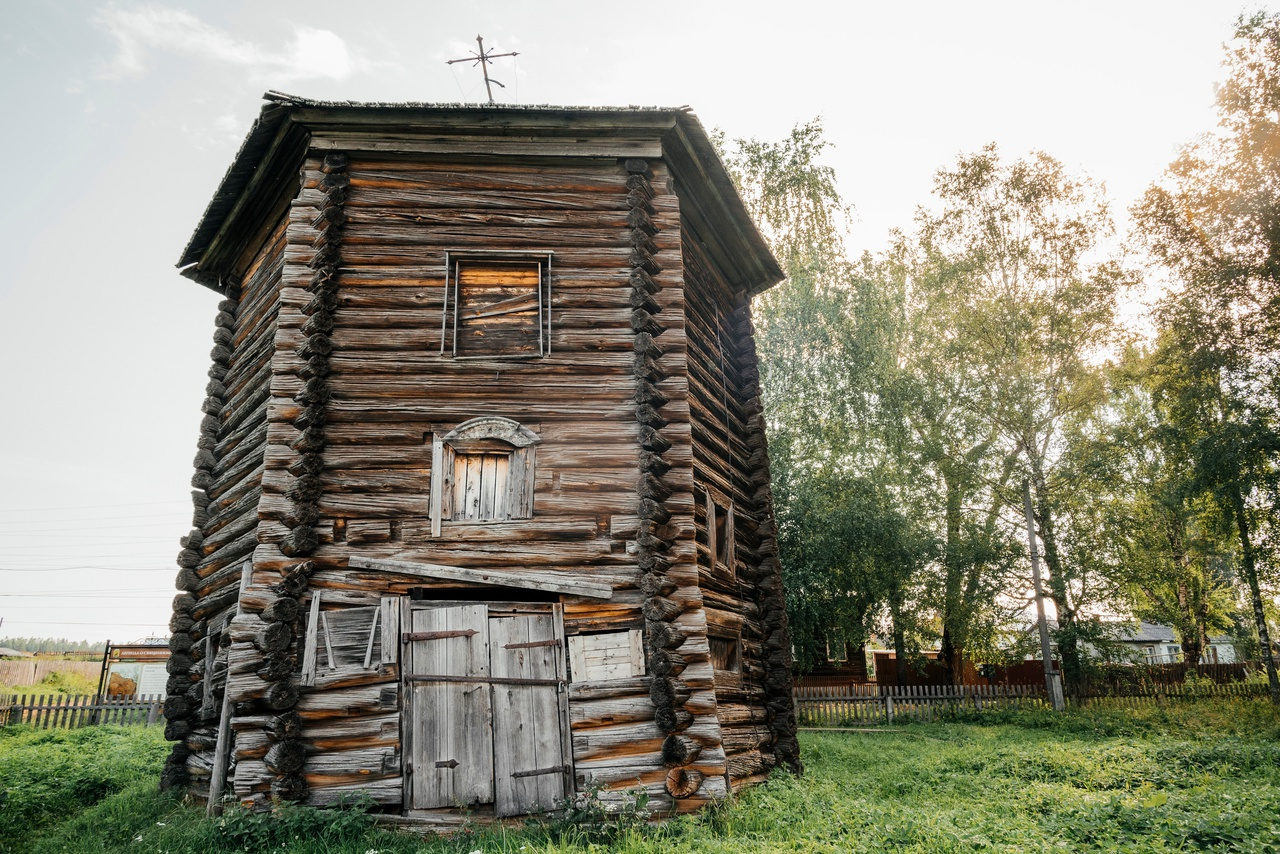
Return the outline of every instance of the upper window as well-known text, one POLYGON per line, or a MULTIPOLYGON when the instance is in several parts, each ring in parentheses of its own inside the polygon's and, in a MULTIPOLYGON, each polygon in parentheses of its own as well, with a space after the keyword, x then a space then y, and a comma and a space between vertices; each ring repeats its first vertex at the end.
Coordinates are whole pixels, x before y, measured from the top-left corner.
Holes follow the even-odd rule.
POLYGON ((734 515, 734 502, 712 492, 710 488, 703 486, 704 498, 704 519, 707 541, 707 564, 713 576, 720 576, 732 581, 736 580, 736 559, 734 515))
POLYGON ((544 356, 550 351, 550 253, 510 253, 506 252, 464 253, 448 252, 446 256, 446 299, 441 346, 442 354, 451 348, 455 358, 524 358, 544 356))
POLYGON ((714 672, 737 675, 741 673, 742 667, 742 647, 740 631, 731 635, 728 631, 709 629, 708 634, 708 641, 711 661, 714 672))
POLYGON ((433 535, 439 536, 441 521, 470 522, 488 522, 531 518, 533 513, 533 488, 535 473, 534 448, 541 440, 531 430, 509 419, 493 416, 470 419, 447 433, 433 437, 431 495, 433 535))

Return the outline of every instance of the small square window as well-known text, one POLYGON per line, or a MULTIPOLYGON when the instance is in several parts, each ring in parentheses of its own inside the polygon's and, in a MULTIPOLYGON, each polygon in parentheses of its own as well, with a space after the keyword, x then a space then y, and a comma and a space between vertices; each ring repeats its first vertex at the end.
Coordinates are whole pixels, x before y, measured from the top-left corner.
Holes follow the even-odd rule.
POLYGON ((441 353, 451 344, 454 358, 524 358, 545 356, 550 350, 550 254, 533 256, 507 253, 480 254, 475 256, 446 253, 445 327, 442 331, 441 353))
POLYGON ((711 661, 713 670, 736 674, 741 673, 741 642, 739 636, 728 637, 724 636, 710 635, 708 639, 711 661))
POLYGON ((726 578, 731 581, 736 581, 736 559, 734 515, 734 502, 713 495, 711 489, 704 487, 704 515, 707 539, 709 568, 712 574, 726 578))

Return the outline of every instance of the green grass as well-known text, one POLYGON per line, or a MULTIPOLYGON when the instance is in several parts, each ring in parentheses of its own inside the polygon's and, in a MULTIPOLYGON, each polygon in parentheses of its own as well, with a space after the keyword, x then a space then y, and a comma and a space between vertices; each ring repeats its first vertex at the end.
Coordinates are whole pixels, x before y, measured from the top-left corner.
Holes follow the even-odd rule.
POLYGON ((889 851, 920 852, 995 851, 1280 851, 1280 714, 1265 701, 1182 703, 1171 710, 997 713, 944 723, 894 726, 886 732, 805 734, 803 741, 806 775, 799 780, 781 775, 698 817, 680 819, 659 827, 634 826, 604 835, 579 827, 472 830, 453 838, 423 838, 377 830, 363 814, 289 808, 274 816, 249 816, 236 811, 218 822, 156 793, 156 779, 165 748, 158 727, 46 733, 19 729, 0 736, 0 852, 211 852, 256 851, 397 854, 422 851, 524 854, 615 850, 624 854, 889 851))
POLYGON ((55 671, 45 676, 39 683, 24 685, 10 685, 0 684, 0 697, 13 694, 38 696, 52 694, 65 695, 94 694, 98 689, 98 677, 92 677, 69 671, 55 671))

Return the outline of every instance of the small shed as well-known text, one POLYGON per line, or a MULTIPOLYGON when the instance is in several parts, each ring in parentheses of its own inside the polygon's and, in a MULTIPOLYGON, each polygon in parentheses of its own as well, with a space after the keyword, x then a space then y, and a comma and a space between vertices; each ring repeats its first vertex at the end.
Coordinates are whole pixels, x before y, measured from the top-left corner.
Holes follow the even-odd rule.
POLYGON ((278 798, 322 806, 364 794, 391 812, 435 823, 531 813, 593 788, 609 799, 640 788, 662 812, 689 811, 767 776, 776 766, 799 770, 788 639, 749 301, 782 277, 699 122, 686 108, 581 108, 322 102, 271 93, 182 255, 182 275, 220 293, 194 480, 194 524, 180 551, 165 712, 174 746, 162 782, 202 799, 230 794, 251 807, 278 798))

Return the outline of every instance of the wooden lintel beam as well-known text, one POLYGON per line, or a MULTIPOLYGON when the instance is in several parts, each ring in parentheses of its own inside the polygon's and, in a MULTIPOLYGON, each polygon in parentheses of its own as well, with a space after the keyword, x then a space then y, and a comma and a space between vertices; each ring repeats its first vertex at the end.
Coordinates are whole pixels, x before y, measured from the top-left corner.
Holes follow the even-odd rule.
POLYGON ((501 586, 552 592, 598 599, 610 599, 614 590, 611 586, 594 582, 553 577, 545 573, 519 572, 497 572, 418 562, 353 556, 348 560, 351 567, 386 571, 411 576, 486 585, 501 586))

